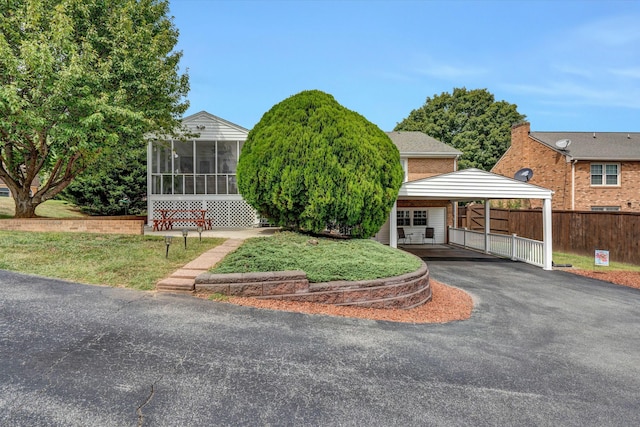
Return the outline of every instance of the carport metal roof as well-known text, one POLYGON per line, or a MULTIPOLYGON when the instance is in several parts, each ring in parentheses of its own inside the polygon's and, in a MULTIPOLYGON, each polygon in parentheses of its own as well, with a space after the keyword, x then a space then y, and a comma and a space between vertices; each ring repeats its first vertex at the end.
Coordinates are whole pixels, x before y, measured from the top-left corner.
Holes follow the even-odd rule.
POLYGON ((399 197, 408 198, 416 198, 434 200, 449 200, 460 201, 464 200, 507 199, 551 199, 554 191, 474 168, 471 168, 404 183, 399 192, 399 197))
MULTIPOLYGON (((551 199, 554 191, 478 169, 471 168, 404 183, 400 189, 398 197, 405 199, 449 200, 454 201, 504 199, 543 199, 543 234, 544 270, 550 270, 552 266, 551 258, 552 252, 551 199)), ((391 247, 397 247, 397 201, 390 215, 390 243, 391 247)), ((485 239, 488 247, 488 236, 490 232, 490 221, 485 221, 485 239)), ((490 218, 489 203, 485 203, 485 217, 490 218)))

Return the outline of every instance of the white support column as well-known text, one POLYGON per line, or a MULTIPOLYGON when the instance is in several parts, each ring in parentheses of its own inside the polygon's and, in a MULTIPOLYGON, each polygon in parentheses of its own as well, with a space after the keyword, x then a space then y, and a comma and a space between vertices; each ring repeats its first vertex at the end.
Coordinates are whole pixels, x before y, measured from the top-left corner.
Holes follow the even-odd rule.
POLYGON ((489 238, 490 230, 490 206, 489 201, 490 200, 486 199, 484 200, 485 206, 485 253, 489 254, 490 241, 489 243, 490 236, 489 238))
POLYGON ((397 239, 398 241, 397 232, 397 199, 393 205, 390 214, 389 225, 390 229, 389 232, 390 240, 389 245, 393 248, 397 248, 397 239))
POLYGON ((450 243, 451 235, 451 228, 452 228, 457 231, 458 227, 458 201, 456 200, 451 200, 452 207, 453 213, 453 222, 452 227, 447 228, 448 232, 446 236, 445 237, 445 243, 448 244, 450 243))
POLYGON ((458 228, 457 224, 458 222, 458 202, 453 200, 451 200, 452 208, 453 223, 452 225, 454 229, 458 228))
POLYGON ((147 142, 147 224, 149 227, 152 223, 153 212, 152 209, 152 178, 153 166, 158 160, 153 158, 153 149, 152 151, 153 140, 149 139, 147 142))
POLYGON ((544 199, 543 202, 543 270, 552 270, 552 208, 551 199, 544 199))

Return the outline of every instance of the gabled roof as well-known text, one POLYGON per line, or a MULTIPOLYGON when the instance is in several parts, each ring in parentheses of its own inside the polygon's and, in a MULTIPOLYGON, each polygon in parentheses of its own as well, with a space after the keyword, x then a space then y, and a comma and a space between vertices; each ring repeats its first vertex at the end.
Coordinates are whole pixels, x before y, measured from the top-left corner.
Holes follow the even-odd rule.
MULTIPOLYGON (((177 135, 189 135, 188 139, 203 140, 234 141, 245 141, 250 130, 204 111, 199 112, 183 118, 181 121, 181 128, 175 130, 177 135)), ((150 133, 144 136, 147 139, 155 139, 170 140, 173 136, 150 133)))
POLYGON ((534 139, 553 149, 574 159, 581 160, 606 160, 610 161, 633 160, 640 160, 640 133, 608 132, 530 132, 530 136, 534 139), (559 149, 555 144, 558 140, 568 139, 572 142, 564 151, 559 149))
POLYGON ((404 183, 399 192, 399 197, 418 197, 423 199, 440 200, 469 200, 492 199, 551 199, 553 191, 548 189, 474 168, 453 172, 404 183))
POLYGON ((443 157, 454 158, 464 154, 450 146, 439 141, 419 131, 393 131, 386 133, 398 148, 401 156, 422 157, 443 157))
POLYGON ((194 123, 205 121, 210 121, 219 123, 238 130, 244 132, 248 133, 250 131, 243 127, 226 120, 207 112, 203 110, 199 112, 183 118, 182 123, 187 126, 194 123))

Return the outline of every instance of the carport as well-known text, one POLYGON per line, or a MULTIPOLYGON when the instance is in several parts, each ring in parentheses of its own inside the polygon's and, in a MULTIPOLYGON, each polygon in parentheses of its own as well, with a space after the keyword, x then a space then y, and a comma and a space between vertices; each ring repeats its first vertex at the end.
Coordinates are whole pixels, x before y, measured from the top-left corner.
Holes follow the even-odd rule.
MULTIPOLYGON (((453 207, 454 226, 448 229, 448 242, 489 253, 522 261, 541 266, 545 270, 552 270, 552 226, 551 203, 553 191, 537 186, 474 168, 472 168, 404 183, 400 189, 398 197, 407 200, 449 200, 453 207), (456 228, 457 220, 457 203, 463 201, 484 201, 485 211, 485 218, 490 218, 490 200, 539 199, 544 203, 541 213, 543 217, 543 242, 511 236, 490 234, 490 221, 485 221, 484 234, 456 228)), ((390 214, 390 246, 397 247, 397 200, 390 214)))

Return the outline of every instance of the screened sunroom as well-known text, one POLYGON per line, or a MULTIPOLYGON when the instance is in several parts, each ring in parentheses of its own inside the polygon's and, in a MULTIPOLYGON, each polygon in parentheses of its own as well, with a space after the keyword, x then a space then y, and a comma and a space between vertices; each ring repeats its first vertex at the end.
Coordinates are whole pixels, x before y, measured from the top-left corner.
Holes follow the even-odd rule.
POLYGON ((238 194, 235 176, 238 156, 244 141, 156 141, 152 142, 151 170, 152 194, 190 195, 199 194, 219 195, 238 194))
MULTIPOLYGON (((164 140, 154 139, 149 141, 148 152, 148 223, 160 218, 162 210, 205 210, 214 227, 243 227, 252 226, 257 223, 256 213, 242 198, 238 192, 236 174, 238 159, 248 132, 248 130, 203 111, 183 119, 183 125, 191 132, 198 134, 197 138, 186 140, 164 140)), ((178 226, 189 226, 178 222, 178 226)))

